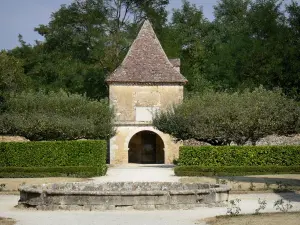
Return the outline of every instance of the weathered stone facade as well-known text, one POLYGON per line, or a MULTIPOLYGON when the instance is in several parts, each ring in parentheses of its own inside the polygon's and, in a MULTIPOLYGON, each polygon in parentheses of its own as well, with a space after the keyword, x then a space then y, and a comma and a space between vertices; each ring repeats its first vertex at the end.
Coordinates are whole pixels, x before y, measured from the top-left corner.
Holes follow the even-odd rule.
MULTIPOLYGON (((136 122, 136 110, 140 107, 147 107, 162 110, 164 110, 173 105, 182 102, 183 98, 183 86, 175 85, 163 85, 165 84, 157 85, 133 84, 111 84, 109 87, 109 92, 110 104, 114 107, 116 114, 116 119, 117 123, 136 122)), ((138 121, 142 124, 143 121, 138 121)))
POLYGON ((144 163, 160 163, 171 164, 176 157, 177 159, 179 152, 179 147, 183 144, 180 142, 175 142, 171 136, 163 133, 152 126, 152 118, 155 113, 165 110, 175 104, 182 102, 183 98, 183 86, 187 81, 180 73, 180 60, 169 60, 163 50, 154 32, 150 23, 146 21, 129 51, 122 64, 108 77, 107 82, 109 86, 109 93, 110 105, 114 108, 116 115, 115 123, 116 131, 116 135, 110 140, 109 153, 109 160, 111 164, 144 163))
POLYGON ((69 183, 41 185, 24 185, 19 188, 20 194, 19 206, 31 207, 41 210, 106 210, 127 209, 150 210, 189 209, 204 206, 223 206, 228 200, 230 188, 227 185, 191 183, 190 184, 162 182, 116 182, 112 183, 104 183, 100 184, 88 183, 69 183))

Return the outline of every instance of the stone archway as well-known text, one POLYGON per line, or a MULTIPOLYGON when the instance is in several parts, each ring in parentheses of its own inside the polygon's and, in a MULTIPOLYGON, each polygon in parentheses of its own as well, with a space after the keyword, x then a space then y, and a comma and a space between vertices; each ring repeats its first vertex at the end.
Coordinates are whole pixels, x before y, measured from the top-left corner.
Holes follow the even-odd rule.
POLYGON ((129 142, 128 147, 129 148, 128 155, 128 162, 130 163, 153 164, 164 164, 165 162, 164 142, 160 136, 154 132, 150 131, 141 131, 132 136, 132 137, 129 142))

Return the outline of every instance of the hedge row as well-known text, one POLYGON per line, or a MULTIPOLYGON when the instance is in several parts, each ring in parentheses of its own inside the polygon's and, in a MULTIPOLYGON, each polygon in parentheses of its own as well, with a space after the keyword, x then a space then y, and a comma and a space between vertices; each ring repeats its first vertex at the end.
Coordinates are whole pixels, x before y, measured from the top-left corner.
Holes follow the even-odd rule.
POLYGON ((218 167, 213 166, 209 167, 201 166, 179 166, 174 169, 176 175, 179 176, 239 176, 252 175, 275 174, 300 174, 300 166, 216 166, 218 167))
POLYGON ((201 166, 273 166, 300 166, 300 146, 202 146, 198 147, 184 146, 180 148, 179 163, 180 166, 190 166, 194 165, 201 166))
POLYGON ((0 178, 21 178, 44 177, 86 177, 101 176, 105 174, 106 174, 107 167, 106 166, 102 167, 90 167, 85 166, 81 167, 4 167, 0 168, 0 178))
POLYGON ((42 142, 0 143, 0 172, 7 177, 9 172, 21 177, 24 172, 24 176, 30 176, 34 174, 41 174, 38 176, 45 176, 42 174, 51 174, 55 176, 59 174, 67 174, 77 175, 81 174, 87 176, 84 174, 104 175, 106 171, 106 153, 107 145, 106 141, 55 141, 51 142, 42 142))

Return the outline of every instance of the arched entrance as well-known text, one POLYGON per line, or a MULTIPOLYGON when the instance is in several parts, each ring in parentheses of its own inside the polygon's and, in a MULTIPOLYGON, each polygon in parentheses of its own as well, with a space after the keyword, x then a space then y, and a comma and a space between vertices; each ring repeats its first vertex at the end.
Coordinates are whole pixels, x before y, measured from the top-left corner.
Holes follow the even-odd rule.
POLYGON ((131 138, 131 139, 128 146, 129 149, 128 154, 128 159, 129 163, 155 164, 164 164, 165 160, 164 148, 164 144, 163 141, 159 135, 154 132, 150 131, 142 131, 137 133, 131 138))

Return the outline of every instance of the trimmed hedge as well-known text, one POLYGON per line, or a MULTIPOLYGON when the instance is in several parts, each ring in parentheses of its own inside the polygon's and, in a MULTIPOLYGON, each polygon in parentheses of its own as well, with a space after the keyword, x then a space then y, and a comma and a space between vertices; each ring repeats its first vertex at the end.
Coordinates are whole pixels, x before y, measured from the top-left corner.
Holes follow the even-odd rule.
POLYGON ((184 146, 180 148, 179 161, 180 166, 211 166, 300 166, 300 146, 202 146, 198 147, 184 146))
POLYGON ((0 168, 0 178, 22 178, 45 177, 81 177, 83 178, 86 177, 101 176, 105 174, 106 174, 107 167, 91 167, 84 166, 80 167, 4 167, 0 168))
POLYGON ((88 176, 84 174, 101 175, 105 175, 106 171, 106 153, 107 145, 106 141, 89 141, 70 141, 36 142, 24 142, 14 143, 12 142, 0 143, 0 171, 2 175, 7 177, 11 173, 20 176, 24 173, 24 176, 32 176, 36 173, 40 176, 45 176, 42 174, 53 174, 53 176, 58 176, 54 174, 68 174, 77 175, 82 174, 88 176))
POLYGON ((216 166, 207 167, 203 166, 179 166, 174 169, 175 174, 178 176, 237 176, 252 175, 275 174, 300 174, 300 166, 216 166))

